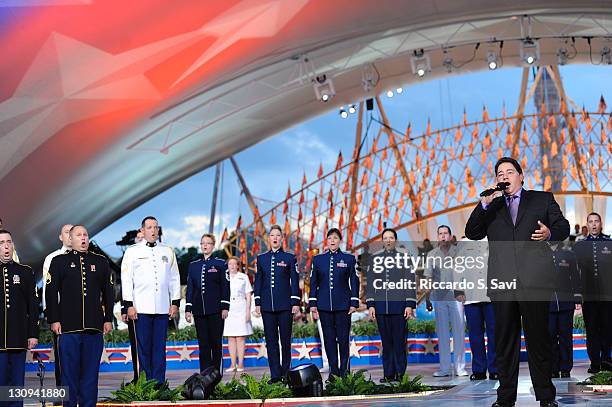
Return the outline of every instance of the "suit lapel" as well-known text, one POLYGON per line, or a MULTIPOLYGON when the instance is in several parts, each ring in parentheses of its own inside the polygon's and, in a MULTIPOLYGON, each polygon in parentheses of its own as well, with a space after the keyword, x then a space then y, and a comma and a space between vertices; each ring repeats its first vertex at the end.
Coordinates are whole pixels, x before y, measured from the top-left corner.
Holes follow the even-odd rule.
POLYGON ((523 190, 521 194, 519 205, 516 222, 515 226, 517 226, 526 212, 528 203, 527 202, 529 198, 529 194, 527 190, 523 190))

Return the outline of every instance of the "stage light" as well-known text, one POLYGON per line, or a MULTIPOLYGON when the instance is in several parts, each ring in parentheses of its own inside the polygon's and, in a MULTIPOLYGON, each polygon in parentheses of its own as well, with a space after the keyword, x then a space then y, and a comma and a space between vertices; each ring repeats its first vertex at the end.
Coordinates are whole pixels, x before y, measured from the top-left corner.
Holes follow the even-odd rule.
POLYGON ((566 65, 568 60, 568 52, 566 48, 559 48, 557 52, 558 65, 566 65))
POLYGON ((341 118, 346 119, 348 116, 348 112, 343 108, 342 107, 339 111, 339 116, 340 114, 341 118))
POLYGON ((396 93, 399 94, 401 94, 403 92, 403 88, 400 87, 396 89, 396 93))
POLYGON ((607 46, 604 46, 601 52, 601 63, 607 65, 612 65, 612 53, 611 49, 607 46))
POLYGON ((377 84, 380 77, 374 65, 367 65, 363 68, 362 75, 362 86, 365 93, 369 93, 374 89, 377 84))
POLYGON ((446 55, 444 58, 442 63, 448 73, 452 73, 452 72, 454 68, 454 63, 453 59, 450 55, 446 55))
POLYGON ((317 366, 311 363, 299 365, 289 370, 287 377, 289 386, 295 395, 299 397, 315 397, 322 396, 323 392, 323 381, 321 375, 317 366))
POLYGON ((316 77, 313 81, 314 90, 316 95, 317 99, 323 102, 327 102, 335 96, 335 88, 331 79, 327 78, 325 74, 323 74, 316 77))
POLYGON ((349 104, 348 111, 351 115, 352 114, 356 113, 357 109, 355 104, 351 104, 350 106, 349 104))
POLYGON ((195 373, 186 380, 183 387, 182 395, 188 400, 199 400, 208 399, 213 392, 215 387, 221 380, 221 375, 218 369, 214 367, 209 367, 198 373, 195 373))
POLYGON ((525 65, 531 66, 540 60, 540 55, 539 42, 533 40, 527 37, 522 43, 520 51, 520 55, 522 60, 525 65))
POLYGON ((493 51, 489 51, 487 54, 487 63, 489 70, 493 70, 497 69, 499 65, 497 53, 493 51))
POLYGON ((431 71, 431 63, 429 55, 424 53, 423 49, 419 50, 415 50, 411 59, 411 65, 413 74, 417 75, 419 77, 424 77, 427 73, 431 71))
POLYGON ((395 95, 394 94, 392 90, 388 90, 386 93, 387 97, 391 98, 395 95))

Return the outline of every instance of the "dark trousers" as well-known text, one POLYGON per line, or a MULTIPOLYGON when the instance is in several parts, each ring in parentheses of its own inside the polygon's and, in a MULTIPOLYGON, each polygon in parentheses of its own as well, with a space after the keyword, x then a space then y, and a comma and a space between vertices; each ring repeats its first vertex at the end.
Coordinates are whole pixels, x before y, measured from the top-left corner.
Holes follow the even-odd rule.
POLYGON ((199 355, 200 371, 212 366, 218 369, 221 374, 223 372, 222 365, 222 343, 224 323, 220 313, 216 313, 202 316, 194 316, 199 348, 199 355))
POLYGON ((59 336, 54 333, 52 333, 53 348, 54 358, 54 368, 55 382, 57 387, 61 386, 61 364, 59 360, 59 354, 57 345, 58 337, 59 336))
POLYGON ((319 310, 320 319, 323 332, 325 348, 330 368, 330 375, 343 376, 347 375, 349 367, 349 339, 350 333, 351 317, 347 310, 337 311, 323 311, 319 310), (338 363, 338 352, 340 356, 340 363, 338 363))
POLYGON ((497 391, 498 400, 503 403, 512 403, 516 401, 519 370, 521 337, 521 317, 528 354, 528 364, 536 399, 540 401, 547 401, 555 399, 556 390, 551 380, 552 368, 552 356, 550 336, 548 332, 548 320, 550 303, 546 301, 495 301, 494 306, 496 322, 495 328, 496 350, 496 364, 498 369, 500 386, 497 391))
POLYGON ((128 328, 128 332, 130 344, 130 349, 132 361, 133 373, 133 382, 137 381, 140 369, 138 358, 138 351, 137 346, 136 335, 134 327, 134 321, 128 319, 127 324, 128 328))
POLYGON ((464 305, 464 310, 466 318, 469 339, 472 356, 472 373, 486 373, 488 369, 489 374, 497 373, 496 361, 495 325, 495 315, 493 303, 488 302, 482 302, 464 305), (485 347, 485 333, 486 331, 487 343, 485 347))
POLYGON ((138 352, 139 372, 145 372, 147 379, 154 379, 161 383, 165 383, 166 359, 166 342, 168 322, 168 314, 141 314, 139 313, 134 325, 138 352))
POLYGON ((271 378, 276 380, 286 376, 291 365, 291 348, 292 322, 292 314, 290 310, 272 312, 266 311, 262 311, 262 315, 267 352, 271 378), (282 356, 279 350, 279 338, 282 351, 282 356))
POLYGON ((555 312, 550 312, 549 317, 549 331, 551 336, 552 346, 552 372, 570 372, 573 366, 573 319, 574 309, 555 312))
MULTIPOLYGON (((0 351, 0 386, 6 386, 21 387, 24 385, 25 375, 26 350, 9 350, 7 351, 0 351)), ((23 405, 23 401, 15 401, 13 402, 0 402, 0 406, 7 407, 15 407, 23 405)))
POLYGON ((587 352, 592 366, 600 368, 602 361, 607 362, 611 362, 610 354, 612 342, 612 329, 611 325, 612 311, 612 302, 601 302, 585 301, 582 308, 586 332, 587 352))
POLYGON ((101 356, 103 348, 103 337, 102 333, 96 332, 90 333, 69 333, 61 334, 58 339, 58 349, 60 357, 61 367, 61 380, 63 385, 68 387, 69 397, 69 401, 63 403, 64 406, 77 406, 77 402, 80 407, 95 406, 97 402, 98 386, 98 378, 101 356))
POLYGON ((376 320, 380 334, 382 346, 382 357, 384 377, 388 379, 392 379, 405 374, 407 364, 406 349, 406 321, 403 314, 380 314, 376 313, 376 320))

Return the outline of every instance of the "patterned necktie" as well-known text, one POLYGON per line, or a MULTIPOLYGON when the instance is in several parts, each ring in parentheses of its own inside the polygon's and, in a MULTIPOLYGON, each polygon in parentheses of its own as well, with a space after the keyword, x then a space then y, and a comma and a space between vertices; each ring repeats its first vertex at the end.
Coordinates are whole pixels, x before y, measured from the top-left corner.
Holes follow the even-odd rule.
POLYGON ((511 217, 513 223, 515 226, 518 212, 519 200, 519 196, 517 195, 511 195, 506 198, 507 200, 508 207, 511 217))

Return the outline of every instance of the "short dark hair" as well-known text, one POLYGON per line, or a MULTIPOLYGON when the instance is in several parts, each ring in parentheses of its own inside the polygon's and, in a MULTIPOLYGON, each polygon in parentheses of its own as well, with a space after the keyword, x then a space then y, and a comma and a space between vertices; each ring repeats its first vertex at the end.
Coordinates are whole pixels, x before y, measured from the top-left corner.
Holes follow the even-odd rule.
POLYGON ((440 229, 445 228, 447 229, 450 235, 452 235, 452 231, 450 227, 451 226, 445 225, 444 224, 439 226, 438 226, 437 230, 439 233, 440 229))
POLYGON ((600 214, 596 212, 592 212, 587 215, 587 221, 590 216, 597 216, 599 219, 600 223, 602 223, 602 219, 600 214))
POLYGON ((326 235, 327 239, 328 238, 333 234, 336 234, 339 238, 341 240, 343 239, 340 230, 337 228, 333 228, 329 229, 326 235))
POLYGON ((275 224, 270 227, 270 231, 268 232, 272 232, 274 230, 278 230, 281 234, 282 236, 283 234, 283 232, 280 226, 281 225, 275 224))
POLYGON ((159 223, 157 219, 155 217, 151 216, 147 216, 142 220, 141 225, 141 227, 144 227, 147 220, 153 220, 159 223))
POLYGON ((512 164, 518 173, 520 174, 524 173, 521 166, 516 159, 509 157, 502 157, 496 162, 495 167, 495 175, 497 175, 498 170, 499 166, 503 163, 508 163, 512 164))
POLYGON ((11 237, 12 239, 12 233, 9 231, 5 229, 0 229, 0 234, 9 234, 11 237))
POLYGON ((394 236, 397 241, 397 237, 398 239, 397 233, 394 229, 390 228, 384 228, 381 234, 381 238, 383 237, 386 232, 391 232, 394 236))

